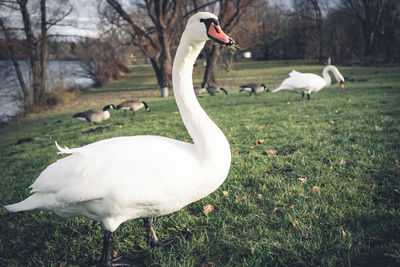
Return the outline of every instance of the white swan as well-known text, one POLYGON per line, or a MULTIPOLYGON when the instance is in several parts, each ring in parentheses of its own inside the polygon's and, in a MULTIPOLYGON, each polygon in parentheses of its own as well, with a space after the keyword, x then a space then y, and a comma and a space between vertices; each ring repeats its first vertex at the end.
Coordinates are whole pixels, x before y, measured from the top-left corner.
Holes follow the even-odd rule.
POLYGON ((336 67, 332 65, 324 67, 322 74, 323 78, 315 74, 309 73, 301 73, 294 70, 288 75, 291 77, 286 78, 277 89, 273 90, 272 94, 281 90, 287 90, 302 93, 302 99, 304 99, 304 94, 307 93, 308 100, 310 100, 310 94, 313 92, 317 92, 327 86, 331 85, 331 78, 328 72, 330 71, 334 74, 335 78, 340 84, 341 88, 343 88, 344 79, 336 67))
MULTIPOLYGON (((62 216, 72 216, 83 215, 103 223, 106 229, 101 264, 111 264, 111 257, 113 233, 121 223, 137 218, 147 218, 168 214, 179 210, 189 204, 207 196, 219 187, 226 178, 230 167, 231 157, 229 144, 223 133, 207 115, 198 103, 193 88, 192 78, 193 64, 207 40, 211 39, 221 44, 232 45, 234 41, 221 31, 216 15, 206 12, 200 12, 190 18, 180 40, 173 66, 173 84, 176 101, 184 123, 195 144, 158 136, 141 136, 119 137, 99 141, 80 148, 61 148, 56 144, 61 154, 72 154, 48 166, 31 186, 33 195, 21 202, 6 206, 8 210, 14 212, 35 209, 48 210, 62 216)), ((149 220, 145 220, 149 234, 157 240, 149 220)))

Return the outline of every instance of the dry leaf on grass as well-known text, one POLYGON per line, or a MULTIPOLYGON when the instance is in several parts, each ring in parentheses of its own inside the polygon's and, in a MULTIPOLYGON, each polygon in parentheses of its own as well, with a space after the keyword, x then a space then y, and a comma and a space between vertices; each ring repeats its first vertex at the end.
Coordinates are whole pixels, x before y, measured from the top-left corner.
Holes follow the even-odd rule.
POLYGON ((210 204, 206 204, 208 205, 203 206, 203 211, 205 215, 207 215, 212 212, 214 211, 214 206, 210 204))
POLYGON ((254 149, 255 147, 256 146, 252 145, 251 144, 250 149, 254 149))
POLYGON ((295 219, 292 223, 293 227, 297 228, 299 226, 299 222, 296 220, 295 219))
POLYGON ((342 229, 341 229, 343 237, 346 237, 347 236, 346 232, 342 229))
POLYGON ((280 209, 278 207, 274 207, 274 210, 273 208, 272 213, 274 213, 280 209))
POLYGON ((316 192, 320 191, 321 188, 320 187, 315 185, 312 189, 312 191, 316 192))
POLYGON ((227 136, 230 137, 232 136, 231 133, 228 133, 227 136))
POLYGON ((383 131, 383 128, 377 125, 375 125, 375 130, 378 131, 383 131))
POLYGON ((307 182, 307 178, 306 178, 301 177, 297 179, 299 180, 303 183, 306 183, 307 182))
POLYGON ((203 267, 210 267, 214 265, 214 262, 206 262, 208 263, 204 263, 200 266, 203 267))
POLYGON ((277 155, 277 150, 270 149, 266 149, 264 152, 264 155, 277 155))
POLYGON ((228 196, 229 194, 229 192, 228 191, 224 191, 221 193, 225 196, 228 196))
POLYGON ((256 145, 264 144, 265 140, 263 139, 259 139, 261 140, 256 141, 256 145))
POLYGON ((66 267, 68 265, 67 261, 63 261, 65 262, 61 262, 59 266, 60 267, 66 267))

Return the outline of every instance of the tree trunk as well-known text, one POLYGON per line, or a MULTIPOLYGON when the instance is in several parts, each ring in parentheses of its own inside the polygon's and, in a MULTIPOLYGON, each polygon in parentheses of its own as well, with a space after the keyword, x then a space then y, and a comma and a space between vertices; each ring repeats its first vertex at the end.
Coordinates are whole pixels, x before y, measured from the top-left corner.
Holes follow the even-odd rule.
POLYGON ((212 47, 205 52, 207 53, 206 60, 206 66, 203 78, 203 82, 212 83, 216 84, 217 80, 217 64, 220 51, 217 46, 213 45, 212 46, 212 47))
POLYGON ((16 54, 13 48, 13 44, 11 43, 11 39, 8 30, 4 25, 2 20, 0 17, 0 28, 4 35, 6 44, 7 52, 8 55, 12 62, 14 66, 21 89, 23 93, 24 99, 24 105, 25 111, 29 111, 32 107, 34 103, 33 95, 32 91, 28 89, 23 78, 23 76, 17 60, 16 58, 16 54))
POLYGON ((40 88, 38 92, 38 97, 39 99, 43 99, 42 97, 46 89, 47 71, 48 50, 47 41, 47 37, 46 16, 46 0, 41 0, 40 4, 41 6, 41 33, 40 54, 40 61, 41 65, 40 74, 40 88))
POLYGON ((33 91, 34 103, 35 104, 39 103, 41 95, 40 84, 40 74, 38 61, 37 46, 37 41, 34 36, 31 25, 30 18, 27 8, 27 0, 18 0, 23 21, 25 34, 26 34, 26 41, 28 50, 29 58, 32 74, 32 87, 33 91))

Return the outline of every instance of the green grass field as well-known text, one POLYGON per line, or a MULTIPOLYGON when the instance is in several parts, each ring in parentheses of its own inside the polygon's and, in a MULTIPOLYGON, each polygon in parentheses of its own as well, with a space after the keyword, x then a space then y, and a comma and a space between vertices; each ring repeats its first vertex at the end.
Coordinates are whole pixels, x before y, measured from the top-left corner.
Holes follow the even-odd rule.
MULTIPOLYGON (((153 223, 160 238, 164 238, 178 235, 186 238, 184 242, 169 250, 163 247, 152 249, 146 244, 145 229, 141 220, 123 223, 116 231, 115 250, 121 255, 136 258, 147 266, 270 266, 282 265, 313 266, 395 266, 400 264, 400 67, 338 67, 347 81, 343 90, 336 83, 311 96, 311 101, 301 101, 301 95, 287 92, 264 93, 257 97, 238 93, 239 85, 250 81, 264 83, 270 88, 276 88, 292 69, 321 75, 323 66, 303 61, 284 62, 243 62, 236 64, 231 72, 220 72, 220 85, 228 89, 229 95, 206 96, 199 98, 201 105, 227 136, 232 152, 232 163, 229 175, 223 185, 209 196, 173 214, 155 219, 153 223), (205 214, 202 207, 208 204, 214 205, 214 212, 205 214)), ((190 141, 173 98, 159 99, 150 66, 138 66, 122 80, 88 92, 68 104, 35 114, 0 128, 0 171, 0 206, 20 201, 29 195, 28 187, 46 167, 62 157, 56 154, 55 139, 61 146, 78 147, 99 140, 116 136, 147 134, 159 135, 190 141), (95 107, 99 108, 110 102, 115 103, 132 96, 141 96, 151 106, 152 112, 138 111, 135 116, 122 117, 123 111, 111 111, 111 119, 95 126, 72 119, 72 113, 95 107), (33 142, 16 145, 18 139, 32 137, 33 142), (102 132, 83 133, 98 126, 105 127, 102 132)), ((83 217, 63 218, 51 213, 39 211, 10 213, 0 207, 0 266, 38 266, 93 265, 100 259, 103 226, 83 217)), ((195 68, 194 81, 200 83, 203 67, 195 68)))

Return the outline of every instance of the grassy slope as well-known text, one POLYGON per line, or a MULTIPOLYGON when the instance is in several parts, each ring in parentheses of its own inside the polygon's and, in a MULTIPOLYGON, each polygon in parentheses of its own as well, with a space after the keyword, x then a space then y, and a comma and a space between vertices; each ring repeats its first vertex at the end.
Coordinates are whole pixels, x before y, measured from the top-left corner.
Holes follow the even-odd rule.
MULTIPOLYGON (((193 232, 188 241, 169 251, 162 248, 150 249, 146 244, 142 220, 124 223, 116 232, 116 249, 120 254, 135 256, 149 265, 176 266, 198 266, 207 262, 214 262, 216 266, 300 265, 395 265, 400 263, 400 174, 399 156, 400 152, 400 68, 339 67, 346 80, 345 89, 341 89, 335 84, 311 96, 311 102, 300 101, 301 95, 284 92, 253 97, 237 93, 238 85, 248 81, 264 82, 271 88, 276 88, 292 69, 320 74, 323 67, 302 62, 238 63, 230 73, 221 73, 221 85, 229 89, 231 95, 199 98, 200 103, 228 137, 232 151, 232 166, 227 180, 216 192, 176 213, 155 220, 155 226, 161 238, 193 232), (202 211, 202 206, 212 204, 216 210, 206 216, 202 211), (277 150, 276 157, 262 154, 265 149, 277 150), (262 138, 266 143, 254 145, 262 138), (306 183, 302 182, 297 178, 307 178, 306 183)), ((148 67, 138 67, 126 80, 112 83, 106 87, 82 96, 74 103, 18 121, 0 129, 1 205, 18 202, 29 195, 28 187, 46 166, 60 158, 56 153, 54 140, 69 147, 76 147, 114 136, 144 134, 162 135, 182 140, 190 138, 184 128, 173 98, 163 99, 153 98, 158 94, 153 77, 148 67), (81 134, 94 127, 71 119, 72 114, 87 107, 98 107, 136 95, 144 95, 153 110, 149 113, 139 111, 134 118, 122 116, 122 112, 114 111, 109 120, 98 126, 109 127, 102 133, 81 134), (14 145, 19 138, 33 137, 35 142, 14 145)), ((74 265, 96 263, 101 252, 103 226, 83 217, 66 219, 47 212, 34 211, 12 214, 0 208, 0 265, 22 266, 27 265, 57 265, 63 262, 74 265)), ((195 68, 195 83, 200 81, 203 68, 195 68)))

